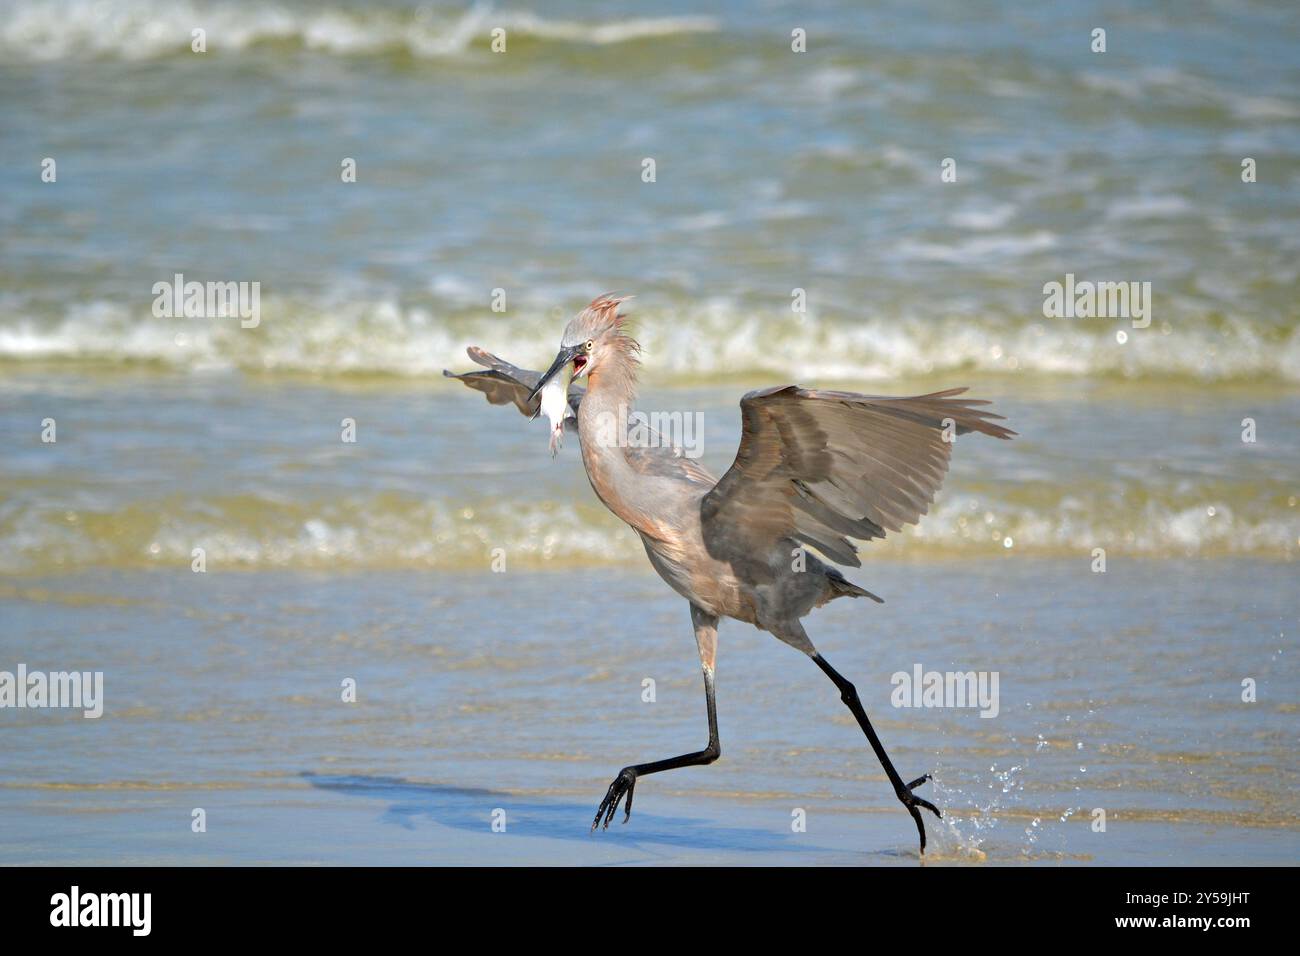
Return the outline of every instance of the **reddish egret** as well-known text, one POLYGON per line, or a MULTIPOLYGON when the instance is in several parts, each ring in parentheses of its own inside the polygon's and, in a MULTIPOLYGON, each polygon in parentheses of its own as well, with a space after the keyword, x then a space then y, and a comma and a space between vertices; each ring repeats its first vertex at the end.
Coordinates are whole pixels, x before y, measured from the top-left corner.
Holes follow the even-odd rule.
MULTIPOLYGON (((626 425, 636 390, 640 348, 625 328, 618 297, 600 296, 566 325, 557 358, 545 373, 523 370, 472 347, 469 356, 489 370, 452 376, 483 392, 494 405, 512 403, 527 415, 537 415, 543 392, 553 380, 586 377, 588 389, 568 386, 568 407, 574 410, 584 466, 597 497, 640 536, 653 568, 689 604, 704 678, 709 738, 705 749, 675 757, 623 767, 608 788, 591 827, 608 826, 622 802, 627 823, 638 778, 670 769, 713 763, 720 755, 714 684, 717 625, 724 616, 755 625, 809 656, 832 681, 872 747, 898 798, 915 820, 923 854, 927 836, 919 807, 941 816, 939 809, 913 791, 931 777, 927 774, 905 783, 889 758, 860 701, 856 688, 818 653, 800 621, 813 610, 839 597, 882 599, 846 579, 841 572, 805 549, 811 548, 832 563, 861 567, 853 541, 870 541, 917 522, 932 502, 948 469, 953 437, 974 431, 1005 440, 1014 436, 982 402, 960 397, 964 387, 913 397, 887 397, 782 386, 747 393, 741 400, 742 436, 733 464, 719 481, 675 447, 656 442, 630 441, 626 425)), ((552 428, 563 425, 566 413, 551 407, 552 428)))

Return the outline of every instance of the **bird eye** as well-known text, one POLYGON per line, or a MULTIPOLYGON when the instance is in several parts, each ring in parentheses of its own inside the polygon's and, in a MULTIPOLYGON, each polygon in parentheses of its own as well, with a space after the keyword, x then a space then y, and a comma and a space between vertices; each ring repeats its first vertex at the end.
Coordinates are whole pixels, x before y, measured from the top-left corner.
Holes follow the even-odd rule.
POLYGON ((587 340, 584 347, 587 352, 591 352, 594 347, 594 340, 587 340))

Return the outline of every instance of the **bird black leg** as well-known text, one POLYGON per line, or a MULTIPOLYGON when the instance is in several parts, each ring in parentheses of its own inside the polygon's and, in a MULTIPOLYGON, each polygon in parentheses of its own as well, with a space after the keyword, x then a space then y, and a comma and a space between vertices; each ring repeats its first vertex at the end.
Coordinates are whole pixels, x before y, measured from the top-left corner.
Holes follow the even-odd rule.
POLYGON ((920 842, 920 853, 924 854, 926 843, 926 833, 918 807, 928 809, 941 819, 943 814, 932 804, 911 792, 932 777, 928 773, 905 785, 893 765, 862 706, 855 687, 818 654, 814 653, 811 657, 840 690, 842 700, 854 715, 886 773, 899 799, 909 811, 917 826, 920 842))
POLYGON ((610 785, 599 807, 592 824, 593 831, 600 825, 604 816, 603 828, 607 829, 622 800, 626 796, 624 824, 630 817, 635 786, 639 777, 682 767, 709 764, 717 760, 720 755, 720 743, 717 724, 713 674, 711 668, 705 667, 704 674, 709 730, 708 746, 703 750, 653 762, 624 767, 610 785))
POLYGON ((639 777, 681 767, 710 764, 721 755, 715 703, 714 672, 716 652, 718 617, 709 613, 692 603, 691 613, 704 677, 709 734, 708 745, 704 750, 650 763, 624 767, 609 787, 598 809, 592 824, 593 831, 600 825, 603 817, 606 830, 617 810, 620 802, 626 797, 624 823, 630 818, 635 786, 639 777))

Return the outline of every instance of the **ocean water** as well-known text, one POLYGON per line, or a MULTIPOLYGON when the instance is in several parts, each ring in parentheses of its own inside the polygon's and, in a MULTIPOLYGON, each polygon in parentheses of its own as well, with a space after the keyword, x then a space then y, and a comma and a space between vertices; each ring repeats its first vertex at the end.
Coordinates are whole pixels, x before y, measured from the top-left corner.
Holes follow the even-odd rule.
POLYGON ((723 761, 643 782, 632 823, 605 844, 577 841, 617 768, 699 746, 704 736, 693 645, 683 604, 653 576, 636 539, 587 488, 574 435, 552 461, 545 429, 441 377, 475 343, 528 368, 548 363, 566 318, 601 291, 624 291, 644 349, 643 408, 699 414, 703 463, 720 475, 734 456, 743 391, 788 382, 900 394, 968 384, 1020 433, 1013 443, 961 439, 943 493, 919 526, 866 548, 855 578, 887 599, 883 609, 836 602, 808 622, 815 641, 858 686, 903 772, 931 770, 952 823, 930 828, 938 860, 1006 862, 1294 862, 1298 848, 1295 565, 1300 537, 1300 10, 1256 2, 991 4, 965 2, 799 5, 467 4, 11 0, 0 11, 0 665, 105 670, 105 717, 0 710, 0 805, 29 835, 0 834, 0 863, 68 859, 200 862, 897 862, 913 859, 910 826, 824 678, 766 635, 734 623, 722 633, 723 761), (914 665, 1001 673, 1001 714, 891 708, 889 675, 914 665), (1045 316, 1045 283, 1081 280, 1150 283, 1150 321, 1045 316), (154 283, 260 282, 260 321, 154 315, 154 283), (227 794, 232 809, 207 843, 189 839, 188 812, 227 794), (505 807, 526 839, 491 842, 492 808, 505 807), (363 688, 357 706, 337 702, 343 676, 363 688), (641 703, 641 680, 661 674, 659 702, 641 703), (792 835, 790 812, 802 806, 815 825, 792 835), (1111 812, 1107 834, 1089 829, 1095 807, 1111 812), (790 52, 792 29, 807 30, 808 52, 790 52), (1089 50, 1094 27, 1107 29, 1106 53, 1089 50))

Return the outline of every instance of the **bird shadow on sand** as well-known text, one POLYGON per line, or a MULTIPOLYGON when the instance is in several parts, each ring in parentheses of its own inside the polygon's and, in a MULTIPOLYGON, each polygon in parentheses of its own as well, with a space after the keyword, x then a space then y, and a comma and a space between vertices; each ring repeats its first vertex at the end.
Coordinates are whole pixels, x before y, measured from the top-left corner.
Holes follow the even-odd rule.
POLYGON ((573 841, 598 839, 653 853, 653 847, 760 854, 778 852, 821 853, 829 850, 775 830, 723 825, 714 820, 685 817, 667 817, 645 812, 638 803, 631 822, 623 828, 621 811, 607 832, 595 836, 589 831, 596 801, 586 804, 515 795, 496 790, 414 782, 399 778, 357 775, 321 775, 306 771, 300 775, 313 786, 327 791, 389 802, 382 820, 412 830, 421 820, 479 834, 489 829, 494 809, 504 809, 510 833, 573 841))

